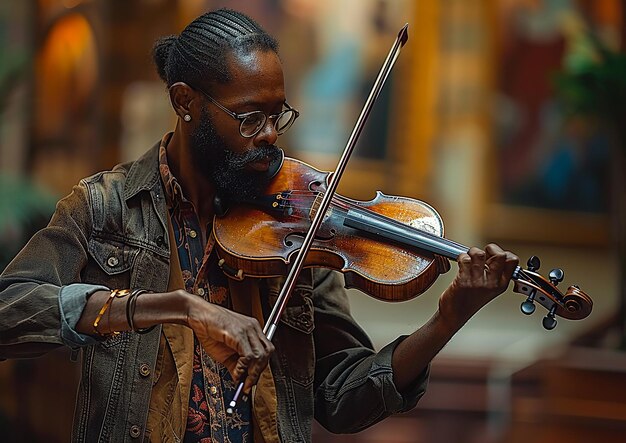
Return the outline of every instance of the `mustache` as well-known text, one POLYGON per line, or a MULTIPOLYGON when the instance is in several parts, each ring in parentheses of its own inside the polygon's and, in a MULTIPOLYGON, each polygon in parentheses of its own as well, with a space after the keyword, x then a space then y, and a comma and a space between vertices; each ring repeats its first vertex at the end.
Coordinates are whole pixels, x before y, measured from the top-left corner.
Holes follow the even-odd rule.
POLYGON ((239 170, 244 169, 247 164, 256 162, 268 158, 272 160, 281 155, 281 149, 275 145, 265 145, 240 154, 235 153, 230 150, 225 150, 224 155, 225 155, 225 159, 232 170, 239 170))

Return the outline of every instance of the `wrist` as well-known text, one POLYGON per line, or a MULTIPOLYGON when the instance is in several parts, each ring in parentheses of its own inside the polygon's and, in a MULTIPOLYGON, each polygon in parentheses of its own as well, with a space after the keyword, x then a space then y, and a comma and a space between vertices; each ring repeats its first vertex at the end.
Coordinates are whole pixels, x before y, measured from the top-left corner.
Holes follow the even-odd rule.
POLYGON ((193 325, 202 321, 201 316, 207 313, 207 308, 211 308, 215 306, 200 297, 181 290, 176 292, 182 292, 184 311, 184 319, 183 324, 188 327, 193 329, 193 325))
POLYGON ((448 318, 442 313, 441 309, 437 309, 429 320, 435 330, 439 332, 441 336, 451 337, 451 336, 460 329, 456 322, 452 321, 448 318))
POLYGON ((454 307, 440 301, 438 308, 435 312, 431 320, 442 333, 451 336, 458 332, 469 319, 471 316, 464 312, 459 312, 459 309, 455 309, 454 307))
POLYGON ((171 291, 173 292, 159 293, 148 293, 138 296, 136 300, 136 306, 133 313, 133 326, 138 329, 143 329, 148 328, 156 324, 170 323, 179 324, 186 324, 187 306, 187 299, 191 298, 191 295, 182 290, 171 291))

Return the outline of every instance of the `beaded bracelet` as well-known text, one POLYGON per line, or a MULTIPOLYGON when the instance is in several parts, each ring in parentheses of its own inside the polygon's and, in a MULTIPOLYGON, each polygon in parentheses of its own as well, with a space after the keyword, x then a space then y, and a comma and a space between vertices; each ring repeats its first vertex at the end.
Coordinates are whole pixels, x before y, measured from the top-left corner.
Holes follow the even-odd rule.
MULTIPOLYGON (((115 289, 111 291, 109 296, 101 308, 93 324, 94 331, 98 336, 106 338, 107 334, 102 334, 98 329, 99 324, 104 314, 110 306, 114 298, 121 298, 126 296, 130 294, 130 292, 127 288, 123 290, 115 289)), ((111 331, 112 335, 116 335, 120 333, 116 331, 111 331)))
POLYGON ((126 308, 126 316, 127 322, 131 330, 140 334, 144 334, 149 332, 153 330, 156 325, 146 328, 135 328, 134 323, 134 315, 136 306, 137 298, 142 294, 149 291, 142 289, 134 289, 127 301, 126 308))

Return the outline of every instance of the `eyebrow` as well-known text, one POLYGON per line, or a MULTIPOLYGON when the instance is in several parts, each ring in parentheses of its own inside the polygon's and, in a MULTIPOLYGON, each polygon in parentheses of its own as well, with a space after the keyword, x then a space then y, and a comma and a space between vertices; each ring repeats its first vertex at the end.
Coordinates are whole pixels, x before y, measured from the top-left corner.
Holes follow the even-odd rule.
MULTIPOLYGON (((254 100, 244 100, 244 101, 231 105, 234 107, 250 108, 250 112, 260 110, 262 110, 266 105, 267 107, 269 102, 265 102, 254 100)), ((280 105, 281 109, 286 106, 287 100, 283 99, 279 104, 277 100, 276 106, 280 105)), ((275 105, 271 104, 269 107, 273 108, 275 105)))

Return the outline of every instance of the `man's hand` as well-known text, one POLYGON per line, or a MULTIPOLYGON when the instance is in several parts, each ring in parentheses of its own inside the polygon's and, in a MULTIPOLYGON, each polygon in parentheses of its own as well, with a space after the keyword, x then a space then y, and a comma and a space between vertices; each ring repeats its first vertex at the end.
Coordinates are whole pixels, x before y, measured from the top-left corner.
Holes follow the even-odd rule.
POLYGON ((507 289, 513 272, 519 261, 518 257, 494 244, 488 244, 484 251, 475 247, 471 248, 468 252, 460 254, 457 261, 459 268, 458 274, 448 288, 443 293, 439 301, 439 310, 443 318, 450 327, 457 329, 461 326, 479 310, 485 305, 507 289))
POLYGON ((226 366, 236 383, 245 375, 244 393, 248 394, 257 381, 267 365, 270 355, 274 350, 274 345, 265 337, 259 323, 256 319, 245 316, 197 298, 197 303, 192 303, 189 310, 187 324, 191 328, 209 356, 226 366))
MULTIPOLYGON (((265 336, 257 320, 234 312, 208 302, 197 296, 182 290, 163 293, 153 293, 138 298, 133 320, 135 328, 146 328, 156 324, 169 323, 182 324, 191 328, 209 356, 215 360, 225 365, 236 382, 246 375, 244 393, 248 394, 267 365, 270 355, 274 350, 274 346, 265 336)), ((110 295, 110 291, 98 291, 89 297, 76 327, 77 332, 85 334, 107 334, 113 331, 126 331, 130 329, 126 313, 127 297, 112 302, 97 331, 94 331, 93 323, 102 307, 110 295)))
POLYGON ((458 261, 459 270, 456 277, 439 299, 439 308, 430 320, 398 345, 394 352, 392 362, 396 387, 401 391, 412 385, 431 361, 457 331, 479 310, 490 301, 507 289, 513 272, 518 264, 518 258, 513 254, 503 250, 497 245, 491 244, 486 246, 484 251, 478 248, 471 248, 467 253, 459 254, 458 261))

